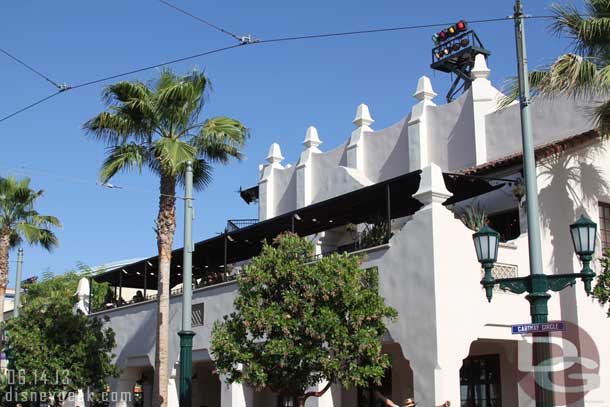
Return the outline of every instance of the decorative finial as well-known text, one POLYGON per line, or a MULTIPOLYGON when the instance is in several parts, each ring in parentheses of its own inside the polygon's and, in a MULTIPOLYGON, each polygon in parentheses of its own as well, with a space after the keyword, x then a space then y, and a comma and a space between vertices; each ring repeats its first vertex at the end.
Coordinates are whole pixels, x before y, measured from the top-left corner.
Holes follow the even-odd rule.
POLYGON ((273 143, 270 147, 268 155, 266 158, 267 161, 272 164, 276 163, 280 163, 284 158, 282 155, 280 147, 278 143, 273 143))
POLYGON ((317 130, 314 126, 310 126, 307 130, 305 138, 303 142, 304 146, 308 149, 311 149, 319 151, 318 146, 322 144, 321 140, 319 138, 317 130))
POLYGON ((490 75, 490 70, 488 67, 486 59, 483 54, 477 54, 475 58, 475 62, 473 67, 471 71, 471 77, 473 80, 481 78, 488 79, 490 75))
POLYGON ((360 104, 357 108, 356 116, 352 123, 359 127, 367 127, 374 122, 369 112, 369 107, 365 104, 360 104))
POLYGON ((422 101, 427 100, 425 101, 430 101, 434 99, 438 94, 433 90, 432 85, 430 80, 427 76, 423 76, 418 79, 417 88, 413 96, 418 100, 422 101))

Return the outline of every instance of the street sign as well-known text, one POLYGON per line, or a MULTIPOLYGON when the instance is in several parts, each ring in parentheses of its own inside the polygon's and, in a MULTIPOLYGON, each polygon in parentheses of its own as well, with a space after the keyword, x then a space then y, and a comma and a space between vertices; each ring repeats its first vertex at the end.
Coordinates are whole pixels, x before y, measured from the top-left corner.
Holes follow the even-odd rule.
POLYGON ((565 331, 565 325, 563 321, 550 321, 552 322, 540 323, 534 323, 524 324, 512 325, 512 334, 524 334, 539 333, 557 331, 565 331))

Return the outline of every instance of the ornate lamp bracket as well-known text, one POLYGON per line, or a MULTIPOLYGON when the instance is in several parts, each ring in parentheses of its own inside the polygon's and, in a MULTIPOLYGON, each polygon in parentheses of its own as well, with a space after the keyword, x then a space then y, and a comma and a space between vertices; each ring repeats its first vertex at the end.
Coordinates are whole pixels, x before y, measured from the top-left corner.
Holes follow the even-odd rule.
POLYGON ((520 294, 531 291, 531 285, 528 277, 517 277, 513 278, 508 278, 495 280, 498 282, 500 288, 504 291, 509 291, 516 294, 520 294))

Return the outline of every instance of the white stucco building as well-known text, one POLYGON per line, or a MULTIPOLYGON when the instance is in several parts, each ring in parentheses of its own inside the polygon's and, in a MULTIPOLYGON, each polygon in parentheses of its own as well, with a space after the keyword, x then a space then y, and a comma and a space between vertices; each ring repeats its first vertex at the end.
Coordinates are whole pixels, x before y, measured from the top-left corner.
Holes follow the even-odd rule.
MULTIPOLYGON (((238 384, 226 385, 216 373, 208 350, 213 322, 231 311, 237 285, 231 279, 260 248, 260 239, 291 229, 316 241, 318 254, 341 250, 367 254, 362 267, 377 267, 381 292, 387 303, 398 310, 399 316, 382 339, 393 364, 384 382, 384 392, 397 402, 412 396, 422 407, 433 406, 450 399, 453 406, 533 406, 527 369, 529 345, 525 336, 511 334, 511 325, 529 321, 529 305, 523 296, 497 291, 489 304, 480 285, 481 271, 472 242, 472 233, 455 215, 468 205, 481 206, 503 237, 494 273, 499 276, 523 276, 529 274, 525 206, 515 198, 509 181, 521 178, 519 107, 515 104, 498 111, 497 103, 500 92, 491 84, 485 58, 479 56, 472 72, 472 87, 452 103, 435 105, 435 92, 427 76, 414 83, 414 104, 394 126, 376 130, 372 116, 377 106, 358 105, 352 127, 347 124, 344 144, 322 148, 323 133, 312 127, 306 128, 303 151, 297 163, 284 163, 279 144, 273 144, 260 171, 258 186, 242 192, 245 199, 258 201, 258 221, 231 221, 227 234, 198 243, 194 255, 196 289, 193 295, 194 346, 193 355, 193 407, 262 407, 286 404, 270 391, 257 392, 238 384), (391 234, 363 245, 363 236, 387 227, 390 218, 391 234)), ((610 154, 608 141, 597 137, 584 105, 574 100, 535 100, 532 107, 541 213, 540 223, 545 274, 580 272, 580 264, 572 248, 568 226, 585 213, 600 226, 598 249, 610 243, 610 190, 610 154)), ((558 397, 557 405, 610 406, 610 322, 603 308, 584 293, 581 282, 551 296, 548 319, 571 322, 566 341, 557 340, 557 353, 573 357, 557 368, 556 380, 568 400, 558 397)), ((151 405, 157 303, 149 299, 98 312, 94 316, 107 316, 117 338, 116 361, 123 370, 122 376, 110 384, 114 392, 131 392, 137 382, 143 385, 143 406, 151 405)), ((156 259, 152 257, 96 277, 113 285, 143 290, 146 298, 156 289, 156 259)), ((308 406, 342 407, 369 406, 368 389, 345 389, 335 384, 321 399, 308 399, 308 406)), ((171 298, 171 359, 170 406, 177 406, 177 382, 181 296, 179 292, 171 298)), ((176 250, 171 285, 181 286, 181 250, 176 250)), ((133 405, 134 401, 122 400, 115 405, 133 405)), ((282 143, 301 142, 295 137, 282 143)))

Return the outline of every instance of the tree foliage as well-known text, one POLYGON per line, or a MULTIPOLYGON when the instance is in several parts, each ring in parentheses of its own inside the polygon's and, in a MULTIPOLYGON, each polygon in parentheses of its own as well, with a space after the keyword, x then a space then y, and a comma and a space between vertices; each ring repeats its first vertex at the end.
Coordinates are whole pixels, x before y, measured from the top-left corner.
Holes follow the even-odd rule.
POLYGON ((219 372, 226 375, 229 382, 244 382, 258 389, 266 387, 277 393, 293 397, 302 406, 308 397, 321 395, 328 387, 321 392, 307 391, 320 382, 339 383, 345 386, 363 386, 372 381, 379 383, 390 363, 389 358, 382 351, 380 338, 386 331, 385 321, 396 317, 396 311, 385 304, 378 292, 377 270, 360 270, 360 258, 344 254, 333 254, 314 262, 310 262, 313 251, 312 243, 293 234, 285 234, 278 237, 273 245, 265 243, 261 254, 253 259, 238 279, 238 295, 235 301, 235 311, 214 325, 211 350, 219 372))
POLYGON ((593 297, 597 299, 602 306, 606 306, 608 304, 607 316, 610 317, 610 250, 606 249, 603 256, 600 260, 602 267, 602 271, 596 278, 596 284, 593 291, 593 297))
MULTIPOLYGON (((116 344, 114 332, 98 318, 73 313, 72 308, 76 301, 75 292, 82 273, 71 271, 59 276, 45 275, 41 281, 28 286, 27 292, 22 298, 22 306, 19 318, 10 319, 6 324, 7 336, 6 346, 12 358, 12 372, 9 376, 17 392, 17 398, 30 400, 37 394, 53 394, 58 395, 77 391, 81 389, 104 389, 107 378, 118 376, 119 370, 112 362, 112 350, 116 344)), ((93 290, 103 297, 103 292, 108 287, 94 283, 93 290)))
MULTIPOLYGON (((606 135, 610 130, 610 0, 584 0, 584 13, 573 5, 554 4, 552 8, 554 15, 553 22, 550 27, 550 31, 557 36, 566 36, 571 42, 571 52, 561 55, 551 65, 529 72, 529 78, 533 95, 552 97, 562 95, 570 97, 586 97, 592 99, 595 104, 591 108, 592 114, 602 132, 606 135)), ((518 85, 513 81, 507 96, 502 102, 503 107, 518 98, 518 85)))
POLYGON ((32 245, 39 245, 47 250, 51 250, 59 243, 53 229, 61 227, 61 223, 56 217, 39 214, 35 207, 38 199, 44 194, 42 190, 34 190, 30 188, 30 179, 26 178, 19 180, 13 177, 0 178, 0 322, 4 315, 4 294, 8 283, 9 263, 9 250, 26 242, 32 245))

